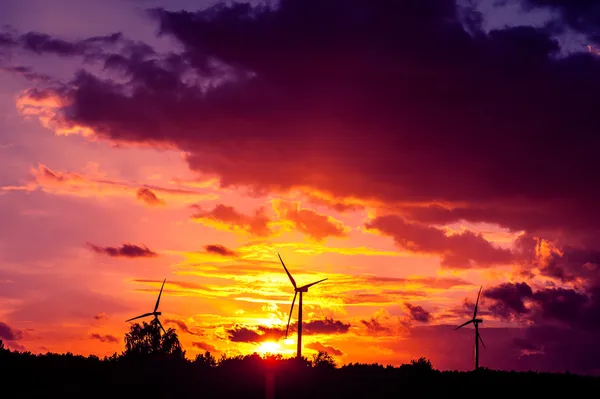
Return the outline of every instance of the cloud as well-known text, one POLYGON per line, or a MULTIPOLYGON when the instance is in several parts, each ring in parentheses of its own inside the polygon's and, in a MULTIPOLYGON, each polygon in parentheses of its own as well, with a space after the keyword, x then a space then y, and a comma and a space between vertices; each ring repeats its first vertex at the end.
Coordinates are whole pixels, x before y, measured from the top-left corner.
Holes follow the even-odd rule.
MULTIPOLYGON (((284 337, 286 332, 285 326, 279 327, 269 327, 260 325, 253 329, 244 326, 237 325, 227 330, 228 339, 233 342, 237 342, 256 343, 266 341, 277 341, 284 337)), ((302 323, 303 329, 303 335, 326 335, 343 334, 347 333, 350 327, 350 323, 345 323, 341 321, 328 318, 320 320, 312 320, 302 323)), ((290 333, 297 330, 297 323, 290 324, 290 333)))
POLYGON ((316 342, 312 343, 307 343, 306 348, 315 350, 316 351, 322 351, 326 352, 331 355, 336 356, 343 356, 344 354, 342 351, 332 346, 326 346, 319 342, 316 342))
POLYGON ((138 258, 155 257, 159 255, 145 246, 144 245, 140 246, 133 244, 125 243, 118 247, 101 247, 93 244, 87 243, 88 247, 93 251, 99 254, 107 255, 113 257, 138 258))
POLYGON ((530 234, 522 234, 515 243, 522 265, 522 275, 539 275, 553 279, 557 283, 579 284, 583 285, 596 284, 600 281, 597 276, 597 271, 600 266, 600 251, 594 243, 573 246, 568 239, 559 236, 552 239, 534 236, 530 234))
POLYGON ((411 319, 415 321, 416 321, 424 323, 428 323, 432 320, 432 315, 426 310, 421 306, 419 306, 413 305, 409 303, 405 303, 406 308, 409 310, 411 319))
POLYGON ((365 209, 364 201, 348 199, 344 198, 333 198, 325 194, 312 192, 306 192, 305 195, 308 203, 319 206, 324 206, 335 211, 339 213, 361 211, 365 209))
POLYGON ((261 236, 268 236, 272 234, 271 230, 268 226, 270 220, 265 214, 264 209, 259 209, 252 215, 246 215, 239 212, 233 207, 221 204, 217 204, 213 210, 199 210, 191 217, 198 222, 222 229, 232 231, 244 231, 252 235, 261 236))
MULTIPOLYGON (((541 290, 534 293, 533 297, 540 307, 540 312, 543 319, 557 320, 571 325, 576 324, 585 323, 589 320, 584 316, 586 316, 584 308, 587 304, 589 300, 587 295, 579 293, 572 289, 554 288, 541 290)), ((598 303, 594 308, 598 309, 598 303)), ((600 325, 595 325, 597 329, 600 325)), ((600 318, 596 317, 597 321, 600 318)))
POLYGON ((187 325, 184 321, 180 320, 170 319, 165 319, 165 324, 173 324, 177 326, 180 331, 193 335, 200 336, 204 335, 201 333, 192 331, 187 325))
POLYGON ((397 245, 404 249, 415 253, 436 254, 442 257, 442 266, 454 268, 489 267, 510 263, 514 259, 511 250, 495 247, 480 234, 476 234, 468 230, 458 234, 448 234, 444 231, 435 227, 409 223, 399 216, 389 215, 375 218, 366 224, 367 229, 371 229, 392 237, 397 245))
MULTIPOLYGON (((497 317, 521 315, 540 324, 558 321, 577 330, 572 335, 581 339, 597 323, 597 260, 600 214, 597 206, 600 194, 592 183, 600 171, 597 157, 599 120, 594 108, 600 98, 600 61, 592 53, 558 57, 559 47, 546 28, 520 27, 468 34, 456 18, 455 2, 430 0, 415 2, 352 0, 287 0, 277 10, 263 11, 247 6, 223 6, 204 12, 153 10, 151 15, 163 34, 179 42, 184 52, 165 55, 140 45, 134 49, 121 37, 114 40, 119 46, 110 56, 104 52, 108 39, 69 42, 41 34, 24 36, 0 35, 0 44, 43 54, 85 57, 110 74, 83 71, 58 85, 36 84, 21 97, 18 105, 25 116, 34 116, 58 134, 82 134, 89 140, 105 140, 114 144, 175 148, 185 153, 191 169, 218 177, 222 187, 248 187, 261 194, 293 188, 327 197, 332 203, 369 202, 389 209, 403 218, 392 237, 412 251, 439 255, 445 267, 468 268, 519 263, 524 280, 491 292, 489 311, 497 317), (461 222, 493 224, 537 239, 529 254, 502 250, 474 232, 450 234, 438 226, 461 222), (548 285, 542 288, 528 279, 544 277, 548 285)), ((556 6, 571 27, 595 36, 595 11, 583 6, 586 1, 528 0, 531 4, 556 6)), ((563 332, 556 333, 562 344, 547 335, 550 328, 544 330, 546 356, 565 353, 565 364, 578 365, 571 352, 584 348, 563 332)), ((257 236, 253 216, 237 212, 228 223, 257 236)), ((13 73, 46 75, 45 65, 35 69, 13 68, 13 73)), ((270 236, 269 219, 257 230, 270 236)), ((373 300, 382 298, 382 293, 358 293, 373 300)), ((543 365, 540 355, 530 355, 528 359, 543 365)), ((139 185, 127 194, 134 198, 139 185)))
POLYGON ((287 220, 299 231, 318 241, 322 241, 325 238, 330 236, 339 237, 345 237, 347 234, 347 229, 342 222, 338 221, 333 218, 318 213, 313 210, 300 207, 300 202, 293 202, 278 200, 273 200, 273 207, 280 219, 287 220))
POLYGON ((366 326, 370 334, 375 335, 376 335, 383 332, 384 333, 388 333, 392 330, 388 327, 382 326, 378 320, 373 318, 369 319, 371 320, 361 320, 361 323, 366 326))
POLYGON ((116 337, 114 336, 109 334, 105 335, 97 334, 98 333, 94 333, 90 334, 90 336, 91 340, 92 339, 98 340, 104 343, 118 343, 121 341, 116 337))
POLYGON ((492 313, 497 316, 504 319, 510 319, 513 317, 518 317, 529 312, 529 308, 526 307, 524 300, 533 296, 533 292, 530 286, 526 283, 503 283, 503 284, 484 290, 483 295, 484 298, 489 298, 495 301, 489 308, 492 313))
POLYGON ((151 206, 160 206, 165 205, 165 202, 157 197, 155 193, 150 189, 145 187, 141 188, 140 187, 137 191, 136 197, 140 200, 151 206))
POLYGON ((156 10, 150 12, 161 33, 181 43, 184 53, 164 55, 151 51, 116 50, 110 57, 95 57, 122 78, 118 83, 84 71, 62 86, 29 90, 19 104, 37 101, 41 106, 29 115, 42 117, 45 124, 63 134, 83 133, 90 137, 126 144, 175 148, 186 151, 191 169, 219 176, 222 186, 250 186, 257 192, 298 188, 326 194, 333 198, 357 198, 393 204, 405 211, 433 206, 445 220, 495 223, 517 231, 550 228, 594 230, 600 220, 594 211, 597 195, 586 181, 599 172, 585 160, 595 159, 597 121, 590 106, 599 94, 598 63, 590 53, 554 58, 560 48, 544 28, 516 27, 469 35, 456 17, 455 3, 425 0, 415 4, 403 2, 370 3, 365 0, 327 1, 327 7, 313 1, 290 0, 275 10, 230 5, 199 12, 156 10), (570 170, 558 166, 554 159, 564 159, 570 170), (398 15, 399 20, 390 21, 388 15, 398 15), (581 129, 569 128, 575 120, 581 129), (542 140, 546 151, 538 151, 542 140))
POLYGON ((98 50, 99 46, 116 43, 122 39, 122 33, 115 33, 104 36, 89 37, 88 39, 72 42, 55 38, 47 34, 32 31, 13 39, 15 43, 19 43, 24 49, 39 54, 53 54, 61 56, 90 55, 98 50))
POLYGON ((205 251, 209 253, 216 254, 227 257, 233 257, 237 255, 236 252, 230 249, 218 244, 214 244, 212 245, 208 245, 204 246, 205 251))
POLYGON ((367 329, 369 335, 378 335, 382 334, 385 335, 389 335, 392 331, 391 327, 383 324, 391 319, 390 314, 384 309, 380 309, 368 320, 361 320, 361 322, 367 329))
POLYGON ((95 315, 94 314, 94 319, 97 320, 106 320, 108 319, 108 315, 107 314, 103 312, 100 312, 95 315))
POLYGON ((488 308, 494 316, 505 319, 520 318, 527 316, 528 320, 538 325, 558 322, 563 326, 586 330, 596 330, 600 328, 600 286, 592 286, 587 291, 576 290, 572 288, 553 287, 549 288, 546 287, 534 290, 525 282, 519 283, 507 283, 485 290, 483 296, 494 301, 488 308))
MULTIPOLYGON (((197 191, 178 188, 161 187, 152 185, 142 185, 132 182, 110 179, 97 172, 84 174, 75 172, 54 170, 40 163, 37 168, 31 170, 34 180, 18 188, 29 191, 39 188, 46 192, 61 195, 67 195, 87 197, 92 196, 117 196, 135 198, 149 206, 166 205, 165 198, 171 202, 180 203, 191 203, 216 199, 218 195, 213 192, 203 191, 197 191)), ((5 191, 12 187, 3 187, 5 191)))
POLYGON ((600 28, 600 6, 593 1, 552 0, 524 0, 520 2, 527 6, 532 7, 548 8, 559 13, 560 19, 562 26, 555 22, 553 27, 557 32, 561 32, 566 28, 570 28, 581 33, 587 34, 589 39, 598 42, 600 38, 598 34, 598 28, 600 28))
POLYGON ((303 322, 303 334, 311 335, 312 334, 342 334, 347 333, 350 327, 350 323, 345 323, 339 320, 334 320, 331 318, 326 318, 322 320, 312 320, 307 322, 303 322))
POLYGON ((0 322, 0 339, 2 339, 8 341, 17 341, 23 338, 23 332, 12 328, 4 322, 0 322))
POLYGON ((195 341, 196 342, 192 342, 192 346, 199 349, 213 353, 221 352, 212 345, 205 342, 195 341))
POLYGON ((226 331, 231 342, 259 343, 265 341, 277 341, 285 336, 285 328, 281 329, 276 327, 273 328, 264 326, 258 326, 256 330, 236 325, 236 326, 226 331))

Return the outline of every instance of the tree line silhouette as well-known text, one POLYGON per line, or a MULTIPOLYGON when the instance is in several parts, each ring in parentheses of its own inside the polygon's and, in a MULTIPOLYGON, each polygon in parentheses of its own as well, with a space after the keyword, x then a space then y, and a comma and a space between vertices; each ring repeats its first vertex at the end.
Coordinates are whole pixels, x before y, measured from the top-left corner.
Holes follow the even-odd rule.
POLYGON ((420 395, 426 396, 476 394, 481 389, 493 389, 493 393, 509 393, 521 396, 528 392, 538 395, 567 389, 569 394, 600 388, 600 378, 563 373, 559 374, 529 372, 499 371, 482 368, 476 371, 464 372, 436 370, 428 359, 423 357, 398 367, 356 363, 338 365, 333 357, 323 350, 309 358, 284 358, 281 354, 227 356, 223 354, 218 358, 207 351, 190 360, 186 356, 175 329, 170 328, 163 334, 157 321, 153 319, 150 323, 132 324, 125 336, 125 347, 122 353, 104 357, 53 353, 37 354, 7 350, 0 339, 0 377, 5 392, 13 385, 23 397, 57 394, 63 397, 97 397, 109 395, 133 395, 140 397, 151 395, 166 398, 198 397, 243 398, 381 398, 420 395))

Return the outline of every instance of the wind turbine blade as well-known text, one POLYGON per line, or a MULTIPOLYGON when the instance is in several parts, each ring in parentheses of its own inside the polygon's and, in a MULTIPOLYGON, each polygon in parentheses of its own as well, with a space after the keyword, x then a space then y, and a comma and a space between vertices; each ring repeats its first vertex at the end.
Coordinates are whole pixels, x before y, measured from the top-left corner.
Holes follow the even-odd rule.
POLYGON ((466 322, 459 326, 454 329, 457 330, 473 322, 473 320, 470 320, 466 322))
POLYGON ((482 339, 480 334, 478 332, 477 334, 479 339, 483 347, 486 348, 486 347, 482 339))
POLYGON ((286 331, 286 338, 287 340, 289 328, 292 314, 295 301, 297 294, 297 292, 296 291, 292 302, 292 303, 288 320, 286 331))
POLYGON ((153 315, 153 313, 147 313, 142 315, 126 320, 126 322, 127 322, 137 319, 153 315))
POLYGON ((166 278, 165 278, 161 287, 154 310, 154 312, 156 312, 159 306, 159 304, 161 296, 164 286, 165 282, 166 282, 166 278))
POLYGON ((166 333, 167 333, 159 319, 158 316, 155 316, 155 318, 158 323, 160 327, 166 335, 166 333))
POLYGON ((283 261, 281 257, 278 252, 278 256, 289 278, 291 282, 295 289, 297 288, 297 287, 296 283, 294 279, 288 270, 283 261))
POLYGON ((476 317, 478 307, 478 303, 480 296, 482 288, 482 286, 481 286, 479 291, 477 299, 474 310, 473 319, 477 318, 476 317))
POLYGON ((306 285, 300 288, 302 289, 306 288, 306 289, 310 287, 326 280, 328 279, 327 278, 320 280, 306 285))

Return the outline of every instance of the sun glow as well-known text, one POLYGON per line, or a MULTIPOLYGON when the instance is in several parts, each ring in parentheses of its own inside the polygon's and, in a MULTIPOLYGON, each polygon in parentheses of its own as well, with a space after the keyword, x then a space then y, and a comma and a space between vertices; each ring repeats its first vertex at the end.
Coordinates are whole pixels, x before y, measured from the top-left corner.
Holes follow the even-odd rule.
POLYGON ((259 346, 258 351, 259 353, 264 355, 269 353, 272 354, 276 354, 281 352, 281 347, 279 343, 275 342, 264 342, 259 346))

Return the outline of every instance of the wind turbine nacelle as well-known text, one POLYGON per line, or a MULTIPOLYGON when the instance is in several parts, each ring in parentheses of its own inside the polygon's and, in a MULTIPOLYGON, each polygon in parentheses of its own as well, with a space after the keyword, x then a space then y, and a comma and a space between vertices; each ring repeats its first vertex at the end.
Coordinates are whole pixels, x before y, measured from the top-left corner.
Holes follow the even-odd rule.
POLYGON ((158 316, 162 315, 162 312, 154 312, 155 317, 156 316, 158 316))
POLYGON ((473 319, 473 322, 476 323, 483 323, 483 319, 473 319))
POLYGON ((299 292, 306 293, 308 292, 308 287, 301 287, 296 289, 296 292, 301 293, 299 292))

